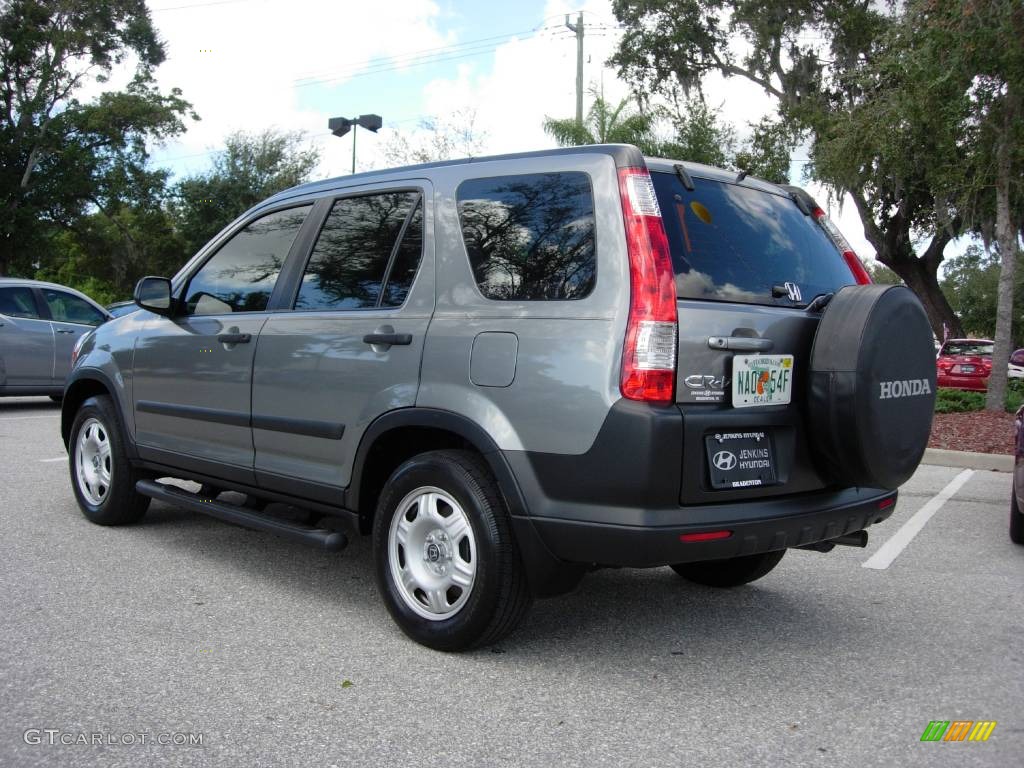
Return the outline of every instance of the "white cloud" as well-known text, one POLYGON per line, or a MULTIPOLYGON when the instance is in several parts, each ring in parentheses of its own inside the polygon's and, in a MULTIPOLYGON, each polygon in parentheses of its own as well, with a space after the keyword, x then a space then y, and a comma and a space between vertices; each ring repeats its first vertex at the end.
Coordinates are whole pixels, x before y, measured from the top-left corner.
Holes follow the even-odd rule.
MULTIPOLYGON (((162 12, 154 6, 152 16, 167 49, 168 60, 156 71, 161 90, 178 87, 203 120, 188 125, 188 132, 170 147, 174 156, 187 156, 220 146, 225 135, 236 130, 256 131, 275 126, 283 129, 307 131, 319 140, 327 135, 325 113, 300 106, 300 100, 307 92, 295 82, 303 76, 341 86, 358 66, 372 58, 397 56, 451 43, 451 38, 437 29, 441 11, 433 0, 389 0, 386 9, 375 3, 340 3, 327 0, 260 0, 241 4, 212 5, 162 12)), ((162 0, 165 9, 184 3, 162 0)), ((197 158, 197 165, 205 164, 204 158, 197 158)))

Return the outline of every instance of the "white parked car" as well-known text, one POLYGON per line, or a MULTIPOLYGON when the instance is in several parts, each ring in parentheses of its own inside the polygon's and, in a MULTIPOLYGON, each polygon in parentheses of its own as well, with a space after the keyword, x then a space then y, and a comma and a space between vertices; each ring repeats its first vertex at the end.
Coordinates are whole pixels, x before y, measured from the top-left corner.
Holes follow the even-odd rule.
POLYGON ((1024 378, 1024 349, 1017 349, 1011 354, 1008 366, 1008 377, 1012 379, 1017 378, 1024 378))

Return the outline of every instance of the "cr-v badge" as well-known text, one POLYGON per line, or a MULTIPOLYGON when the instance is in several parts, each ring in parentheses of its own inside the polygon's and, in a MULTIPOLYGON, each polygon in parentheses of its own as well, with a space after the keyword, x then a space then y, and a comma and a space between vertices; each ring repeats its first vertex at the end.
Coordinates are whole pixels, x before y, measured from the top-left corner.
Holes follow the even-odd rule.
POLYGON ((681 394, 683 402, 703 402, 707 403, 722 402, 725 397, 725 389, 728 382, 724 376, 718 376, 707 374, 694 374, 684 377, 683 382, 685 389, 681 394))

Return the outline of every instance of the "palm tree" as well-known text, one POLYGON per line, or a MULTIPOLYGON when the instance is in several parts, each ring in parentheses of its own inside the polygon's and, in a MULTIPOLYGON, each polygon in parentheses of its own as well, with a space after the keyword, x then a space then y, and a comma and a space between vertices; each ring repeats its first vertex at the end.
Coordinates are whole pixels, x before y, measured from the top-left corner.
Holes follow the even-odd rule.
POLYGON ((582 125, 573 118, 558 119, 546 117, 543 124, 544 131, 552 136, 561 147, 600 143, 624 143, 636 145, 645 152, 657 145, 652 135, 653 119, 649 115, 628 110, 629 100, 624 98, 614 107, 595 89, 590 90, 593 102, 582 125))

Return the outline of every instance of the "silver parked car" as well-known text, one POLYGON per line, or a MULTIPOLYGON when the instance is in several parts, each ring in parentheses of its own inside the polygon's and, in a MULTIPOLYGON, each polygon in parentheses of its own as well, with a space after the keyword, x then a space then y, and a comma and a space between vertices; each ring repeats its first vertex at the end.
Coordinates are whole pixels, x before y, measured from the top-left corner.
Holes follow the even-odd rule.
POLYGON ((31 395, 48 395, 58 401, 63 393, 66 378, 71 368, 72 350, 83 335, 110 319, 110 314, 98 304, 79 292, 61 285, 26 279, 0 278, 0 396, 31 395))
POLYGON ((732 588, 767 575, 791 547, 827 552, 837 545, 865 546, 868 528, 891 516, 898 486, 916 470, 931 431, 936 369, 927 317, 911 291, 899 286, 873 285, 809 196, 730 171, 645 157, 634 147, 612 144, 450 162, 343 177, 286 190, 238 218, 172 278, 146 277, 135 288, 139 310, 109 322, 84 340, 64 398, 62 426, 75 496, 86 518, 100 525, 128 524, 141 518, 153 498, 236 523, 338 550, 350 535, 372 535, 378 582, 385 604, 405 633, 432 648, 454 650, 495 642, 519 623, 532 599, 567 592, 594 566, 671 567, 689 582, 732 588), (302 522, 285 519, 263 501, 292 504, 310 512, 302 522), (170 476, 200 483, 198 494, 159 481, 170 476))

